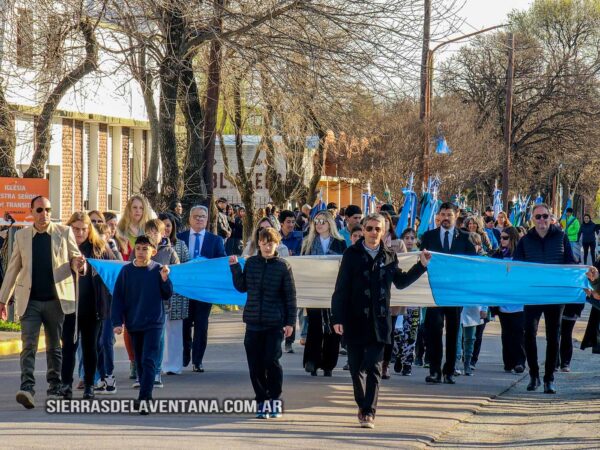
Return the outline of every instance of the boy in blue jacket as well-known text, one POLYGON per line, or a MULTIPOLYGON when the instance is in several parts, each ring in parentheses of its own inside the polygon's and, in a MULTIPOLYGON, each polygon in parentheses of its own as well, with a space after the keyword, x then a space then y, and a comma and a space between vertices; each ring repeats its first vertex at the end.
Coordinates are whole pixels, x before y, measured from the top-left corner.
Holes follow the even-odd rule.
POLYGON ((121 334, 125 325, 132 338, 136 365, 140 383, 139 401, 152 399, 152 393, 162 332, 165 321, 165 311, 163 301, 169 299, 173 293, 173 287, 169 277, 170 268, 166 265, 161 265, 151 260, 157 251, 154 243, 146 236, 141 236, 136 239, 134 248, 135 254, 135 259, 121 269, 114 288, 111 318, 115 334, 121 334))

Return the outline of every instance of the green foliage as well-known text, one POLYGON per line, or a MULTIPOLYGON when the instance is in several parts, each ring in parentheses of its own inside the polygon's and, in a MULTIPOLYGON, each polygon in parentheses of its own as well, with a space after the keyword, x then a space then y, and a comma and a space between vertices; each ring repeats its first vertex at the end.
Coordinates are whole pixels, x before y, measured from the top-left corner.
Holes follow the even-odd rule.
POLYGON ((16 322, 9 322, 2 320, 0 320, 0 331, 4 331, 17 332, 21 331, 21 327, 20 323, 16 322))

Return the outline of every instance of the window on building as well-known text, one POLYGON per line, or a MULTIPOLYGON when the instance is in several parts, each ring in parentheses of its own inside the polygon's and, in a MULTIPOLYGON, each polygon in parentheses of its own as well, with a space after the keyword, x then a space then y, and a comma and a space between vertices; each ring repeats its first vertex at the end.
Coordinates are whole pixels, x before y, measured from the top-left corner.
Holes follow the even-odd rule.
POLYGON ((33 11, 26 9, 20 7, 17 11, 17 27, 16 31, 17 43, 16 48, 17 66, 25 68, 33 68, 33 11))

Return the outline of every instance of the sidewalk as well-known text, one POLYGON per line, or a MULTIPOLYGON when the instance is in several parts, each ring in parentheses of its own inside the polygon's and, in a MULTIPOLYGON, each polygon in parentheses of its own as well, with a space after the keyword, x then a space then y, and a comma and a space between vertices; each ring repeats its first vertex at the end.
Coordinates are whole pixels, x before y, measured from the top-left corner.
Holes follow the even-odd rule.
MULTIPOLYGON (((0 357, 3 356, 17 355, 21 352, 22 348, 21 333, 19 332, 5 331, 0 331, 0 357)), ((45 346, 45 340, 43 330, 41 331, 38 346, 38 351, 44 351, 46 347, 45 346)))

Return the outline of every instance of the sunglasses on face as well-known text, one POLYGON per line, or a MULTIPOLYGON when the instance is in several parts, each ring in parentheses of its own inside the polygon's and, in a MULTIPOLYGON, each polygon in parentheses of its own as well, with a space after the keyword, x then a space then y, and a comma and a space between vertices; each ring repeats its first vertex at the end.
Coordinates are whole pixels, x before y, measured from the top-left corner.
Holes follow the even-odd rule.
POLYGON ((549 218, 549 214, 537 214, 534 216, 536 220, 540 220, 542 219, 547 220, 549 218))
POLYGON ((382 231, 382 228, 380 227, 366 226, 365 229, 368 232, 372 232, 374 230, 378 233, 382 231))
POLYGON ((314 221, 316 225, 323 225, 327 223, 327 220, 323 219, 315 219, 314 221))
POLYGON ((51 212, 51 208, 49 207, 47 208, 39 207, 35 210, 36 212, 36 213, 40 214, 45 211, 45 212, 49 213, 51 212))
POLYGON ((509 237, 507 236, 501 236, 501 240, 509 240, 509 237))

